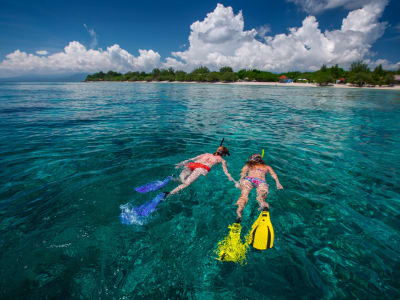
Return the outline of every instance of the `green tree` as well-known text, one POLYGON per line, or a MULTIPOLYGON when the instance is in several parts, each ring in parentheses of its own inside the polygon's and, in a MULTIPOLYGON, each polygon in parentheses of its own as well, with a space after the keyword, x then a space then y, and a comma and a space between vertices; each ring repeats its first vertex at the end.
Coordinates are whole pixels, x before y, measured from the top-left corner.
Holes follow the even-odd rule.
POLYGON ((175 74, 175 80, 178 81, 185 81, 186 79, 186 74, 187 76, 186 72, 179 70, 180 71, 176 71, 175 74))
POLYGON ((327 71, 323 71, 319 70, 321 71, 316 72, 314 76, 314 81, 321 85, 321 86, 326 85, 333 82, 334 80, 333 76, 327 71))
POLYGON ((156 80, 161 81, 172 81, 174 76, 173 77, 173 73, 172 75, 169 70, 165 69, 161 69, 158 76, 156 76, 156 80))
POLYGON ((175 72, 173 68, 171 66, 168 70, 169 74, 171 75, 175 75, 175 72))
POLYGON ((371 79, 371 83, 375 85, 382 85, 383 83, 382 76, 381 76, 377 73, 375 71, 370 74, 371 79))
POLYGON ((104 79, 105 75, 106 74, 102 71, 98 72, 100 73, 95 73, 94 76, 98 78, 104 79))
POLYGON ((385 74, 383 78, 383 83, 387 85, 393 85, 395 82, 394 74, 389 72, 385 74))
POLYGON ((258 72, 254 74, 254 79, 261 82, 275 82, 279 80, 277 74, 273 74, 269 72, 258 72))
POLYGON ((368 73, 370 71, 368 67, 368 64, 365 63, 361 60, 360 60, 352 63, 350 67, 350 73, 368 73))
POLYGON ((224 72, 226 73, 222 73, 221 78, 222 81, 229 82, 233 82, 237 80, 236 74, 232 72, 224 72))
POLYGON ((231 67, 227 66, 220 68, 219 71, 220 73, 233 72, 233 69, 231 67))
POLYGON ((117 72, 111 71, 111 70, 107 72, 104 76, 104 80, 109 81, 115 81, 122 76, 122 74, 117 72))
POLYGON ((246 74, 247 74, 247 70, 246 69, 243 69, 239 70, 237 74, 240 79, 243 80, 247 77, 246 74))
POLYGON ((168 70, 166 69, 161 69, 160 71, 160 75, 165 75, 163 76, 168 75, 170 74, 168 70))
POLYGON ((305 72, 301 74, 302 78, 302 79, 306 79, 310 82, 314 81, 313 80, 313 73, 311 72, 305 72))
POLYGON ((134 81, 138 80, 139 74, 139 72, 128 72, 124 75, 125 79, 126 80, 130 81, 134 81))
POLYGON ((216 72, 210 72, 207 76, 207 81, 210 82, 215 82, 220 81, 221 76, 220 73, 216 72))
POLYGON ((195 69, 190 73, 194 75, 197 74, 208 74, 210 72, 208 68, 204 66, 202 66, 200 67, 195 69))
POLYGON ((380 77, 381 77, 385 75, 385 71, 383 69, 382 64, 378 65, 374 70, 373 73, 380 77))
POLYGON ((370 74, 365 72, 350 72, 348 79, 349 82, 357 85, 360 87, 361 87, 368 83, 372 83, 372 79, 370 74))
POLYGON ((338 79, 344 77, 345 71, 341 68, 336 64, 337 65, 331 66, 332 67, 328 69, 328 70, 334 79, 338 79))

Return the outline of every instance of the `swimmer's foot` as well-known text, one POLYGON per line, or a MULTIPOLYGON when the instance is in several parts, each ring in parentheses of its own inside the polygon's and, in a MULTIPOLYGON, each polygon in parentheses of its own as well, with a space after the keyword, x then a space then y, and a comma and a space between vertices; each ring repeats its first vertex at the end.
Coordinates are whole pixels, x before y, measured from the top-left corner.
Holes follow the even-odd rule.
POLYGON ((171 180, 175 182, 181 182, 181 179, 179 178, 175 175, 170 175, 172 176, 171 180))
POLYGON ((263 203, 263 204, 259 206, 258 210, 261 211, 265 210, 269 210, 269 204, 266 202, 263 203))

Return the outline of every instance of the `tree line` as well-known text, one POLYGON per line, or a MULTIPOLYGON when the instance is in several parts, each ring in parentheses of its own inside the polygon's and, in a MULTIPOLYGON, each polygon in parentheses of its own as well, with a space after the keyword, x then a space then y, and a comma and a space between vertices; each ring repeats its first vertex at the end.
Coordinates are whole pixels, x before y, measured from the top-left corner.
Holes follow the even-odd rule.
POLYGON ((86 77, 85 81, 167 81, 194 82, 225 82, 246 81, 269 82, 277 82, 286 78, 291 79, 295 82, 307 82, 316 83, 320 85, 328 85, 339 80, 344 83, 350 83, 358 86, 373 85, 391 85, 395 82, 394 77, 395 74, 400 74, 400 68, 396 72, 383 69, 382 65, 377 66, 374 70, 370 70, 367 64, 362 61, 357 61, 352 63, 349 70, 347 71, 337 65, 329 67, 323 65, 318 71, 312 72, 301 72, 297 71, 278 74, 254 69, 244 69, 234 72, 232 68, 227 66, 219 69, 219 71, 210 71, 207 67, 203 66, 195 69, 191 72, 187 72, 179 70, 175 71, 173 68, 165 69, 154 68, 150 73, 142 72, 128 72, 124 74, 112 71, 95 73, 86 77))

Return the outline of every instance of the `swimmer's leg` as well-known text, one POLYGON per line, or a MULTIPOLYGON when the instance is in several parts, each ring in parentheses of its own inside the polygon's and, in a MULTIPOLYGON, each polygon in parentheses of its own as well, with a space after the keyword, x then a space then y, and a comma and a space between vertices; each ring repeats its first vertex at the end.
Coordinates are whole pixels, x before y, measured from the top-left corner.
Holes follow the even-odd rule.
POLYGON ((170 195, 174 194, 187 187, 192 183, 201 175, 207 175, 208 171, 204 169, 200 168, 198 168, 191 172, 191 173, 184 182, 169 193, 170 195))
POLYGON ((189 167, 184 167, 184 168, 180 174, 179 177, 181 181, 181 183, 184 183, 191 174, 192 173, 191 169, 187 168, 189 167))
POLYGON ((269 204, 264 200, 267 198, 269 192, 269 188, 268 184, 264 183, 260 183, 262 184, 259 184, 256 191, 257 191, 257 200, 261 209, 262 209, 265 207, 269 208, 269 204))
POLYGON ((246 180, 242 180, 240 183, 241 189, 241 194, 239 198, 236 203, 236 204, 238 207, 236 212, 238 217, 239 222, 240 221, 242 216, 242 212, 246 205, 248 201, 248 196, 253 186, 251 183, 246 180))

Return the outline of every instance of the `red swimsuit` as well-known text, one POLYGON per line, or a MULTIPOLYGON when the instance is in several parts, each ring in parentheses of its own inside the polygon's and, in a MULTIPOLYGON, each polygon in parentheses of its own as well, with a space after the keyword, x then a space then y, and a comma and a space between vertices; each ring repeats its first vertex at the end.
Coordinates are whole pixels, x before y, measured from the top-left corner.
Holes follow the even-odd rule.
POLYGON ((202 168, 208 171, 208 173, 211 169, 210 167, 201 163, 193 162, 191 162, 186 165, 186 166, 193 171, 198 168, 202 168))

